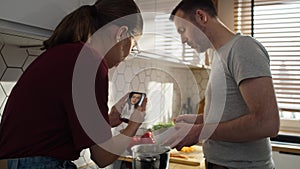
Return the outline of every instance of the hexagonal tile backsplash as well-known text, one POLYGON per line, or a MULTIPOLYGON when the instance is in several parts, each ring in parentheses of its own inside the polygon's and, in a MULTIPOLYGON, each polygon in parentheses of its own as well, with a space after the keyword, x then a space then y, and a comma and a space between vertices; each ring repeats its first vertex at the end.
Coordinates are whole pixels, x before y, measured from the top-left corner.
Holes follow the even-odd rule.
POLYGON ((21 48, 18 48, 12 45, 3 45, 5 46, 1 49, 1 53, 5 62, 8 67, 22 67, 25 61, 28 56, 27 51, 21 48))
MULTIPOLYGON (((156 122, 169 122, 173 116, 174 117, 181 113, 182 105, 187 103, 187 98, 191 98, 191 105, 195 113, 197 113, 198 104, 203 97, 205 88, 208 80, 208 74, 206 70, 202 69, 190 69, 187 67, 152 59, 145 59, 135 57, 137 58, 128 58, 117 67, 110 70, 109 75, 110 80, 109 103, 110 107, 125 94, 130 91, 138 91, 147 93, 148 101, 147 109, 148 119, 152 124, 156 122)), ((13 87, 21 75, 26 69, 38 56, 42 51, 38 50, 20 48, 12 45, 1 44, 0 51, 0 119, 1 119, 4 107, 7 99, 13 87)), ((79 166, 85 165, 91 161, 89 157, 90 155, 88 150, 81 151, 81 157, 74 162, 79 166)))

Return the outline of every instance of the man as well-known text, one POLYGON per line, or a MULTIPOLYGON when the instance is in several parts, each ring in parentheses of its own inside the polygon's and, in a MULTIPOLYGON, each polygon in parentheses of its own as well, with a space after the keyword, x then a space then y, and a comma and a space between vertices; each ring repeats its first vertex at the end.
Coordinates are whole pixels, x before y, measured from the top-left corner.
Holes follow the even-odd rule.
POLYGON ((204 139, 203 146, 204 157, 207 161, 206 168, 240 168, 271 169, 275 167, 272 159, 270 142, 269 138, 277 135, 279 128, 279 114, 270 71, 269 57, 267 52, 263 46, 257 41, 251 37, 233 33, 220 21, 213 3, 211 0, 182 0, 173 11, 170 18, 174 23, 181 37, 182 42, 187 44, 199 52, 203 52, 210 48, 214 48, 215 50, 211 67, 210 79, 205 93, 206 103, 204 113, 204 118, 200 115, 181 115, 175 119, 176 124, 175 128, 179 131, 165 142, 178 149, 186 145, 192 145, 204 139))

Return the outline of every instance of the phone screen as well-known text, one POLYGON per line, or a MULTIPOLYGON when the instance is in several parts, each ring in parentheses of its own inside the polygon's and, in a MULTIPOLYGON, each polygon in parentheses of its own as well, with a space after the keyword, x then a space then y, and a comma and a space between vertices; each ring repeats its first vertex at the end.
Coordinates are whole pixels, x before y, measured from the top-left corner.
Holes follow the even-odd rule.
POLYGON ((137 106, 141 106, 143 102, 144 98, 145 100, 146 95, 145 93, 137 92, 134 91, 130 93, 129 98, 132 104, 133 104, 137 106))
POLYGON ((130 92, 128 99, 124 105, 123 109, 122 107, 122 112, 120 118, 123 122, 128 123, 128 120, 133 112, 137 107, 142 105, 143 101, 146 97, 146 94, 141 92, 131 91, 133 92, 130 92))

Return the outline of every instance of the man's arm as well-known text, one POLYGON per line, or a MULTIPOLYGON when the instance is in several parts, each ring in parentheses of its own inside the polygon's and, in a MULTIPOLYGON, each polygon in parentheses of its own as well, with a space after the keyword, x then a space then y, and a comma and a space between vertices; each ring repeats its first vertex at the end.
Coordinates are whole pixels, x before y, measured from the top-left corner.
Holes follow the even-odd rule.
POLYGON ((268 77, 261 77, 257 78, 247 79, 241 82, 240 87, 241 94, 245 101, 249 109, 250 113, 235 119, 217 124, 205 124, 205 128, 201 123, 196 124, 190 123, 186 123, 186 119, 181 124, 179 119, 175 126, 177 132, 171 137, 164 143, 176 148, 179 149, 186 145, 191 145, 196 143, 200 140, 205 139, 209 139, 222 141, 235 142, 240 142, 256 140, 269 137, 276 136, 279 130, 279 114, 275 95, 272 80, 272 78, 268 77))
POLYGON ((247 79, 241 82, 239 87, 243 98, 248 106, 250 113, 233 120, 221 123, 218 126, 210 138, 216 140, 236 142, 250 141, 268 137, 276 136, 279 130, 279 114, 275 95, 273 85, 272 78, 268 77, 262 77, 258 78, 247 79))
POLYGON ((176 117, 173 121, 175 122, 173 123, 182 123, 197 124, 202 124, 203 122, 203 114, 182 114, 184 115, 180 115, 176 117))

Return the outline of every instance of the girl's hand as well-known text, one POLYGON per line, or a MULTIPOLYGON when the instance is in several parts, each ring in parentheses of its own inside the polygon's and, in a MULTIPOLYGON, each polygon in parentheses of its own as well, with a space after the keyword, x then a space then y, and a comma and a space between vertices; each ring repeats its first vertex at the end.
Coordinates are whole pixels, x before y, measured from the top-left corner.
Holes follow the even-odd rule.
POLYGON ((129 98, 129 96, 130 92, 129 92, 126 94, 120 99, 119 100, 113 107, 115 107, 115 108, 119 113, 120 115, 122 111, 122 109, 123 107, 126 102, 129 98))
POLYGON ((136 108, 132 114, 131 115, 129 120, 132 122, 140 124, 144 121, 144 118, 146 114, 145 111, 146 109, 147 99, 146 97, 143 101, 142 105, 136 108))

